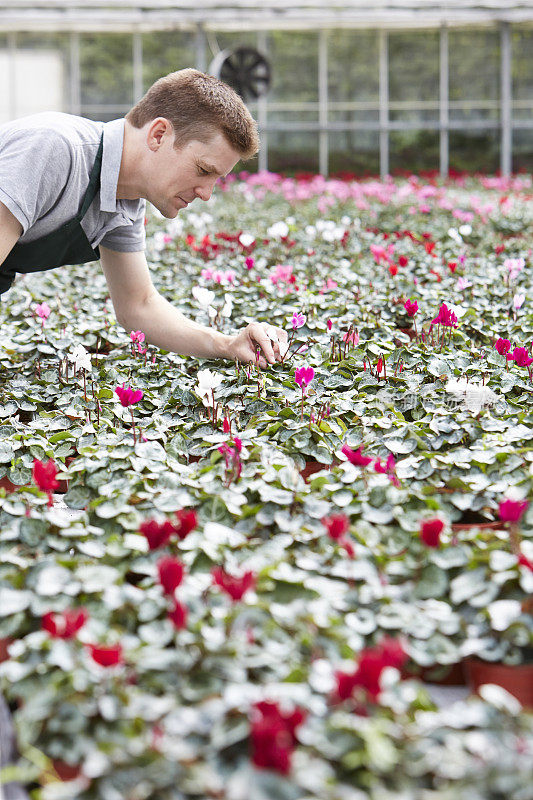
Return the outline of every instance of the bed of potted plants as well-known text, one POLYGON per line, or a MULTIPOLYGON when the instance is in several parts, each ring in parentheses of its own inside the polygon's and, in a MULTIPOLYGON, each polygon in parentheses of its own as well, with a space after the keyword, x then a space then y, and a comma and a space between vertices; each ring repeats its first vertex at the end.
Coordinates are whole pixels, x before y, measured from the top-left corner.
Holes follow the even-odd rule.
POLYGON ((174 221, 148 219, 148 250, 158 290, 196 320, 228 331, 254 318, 286 327, 291 342, 282 363, 269 367, 198 361, 150 347, 141 331, 122 331, 114 320, 104 280, 94 265, 20 279, 0 309, 0 639, 3 643, 0 686, 13 708, 21 758, 1 779, 21 778, 36 798, 182 798, 387 798, 424 792, 434 800, 478 796, 522 800, 531 786, 533 590, 533 457, 530 179, 466 179, 453 183, 304 181, 265 175, 224 184, 219 199, 174 221), (424 681, 455 680, 462 668, 479 695, 439 712, 424 688, 424 681), (479 664, 499 666, 500 674, 478 677, 479 664), (59 489, 67 509, 53 502, 59 489))

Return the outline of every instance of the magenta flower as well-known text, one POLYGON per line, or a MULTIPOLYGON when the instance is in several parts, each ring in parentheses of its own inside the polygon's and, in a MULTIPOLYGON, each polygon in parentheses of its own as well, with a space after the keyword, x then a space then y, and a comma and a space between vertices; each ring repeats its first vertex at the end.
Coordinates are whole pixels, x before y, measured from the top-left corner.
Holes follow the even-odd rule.
POLYGON ((390 453, 384 466, 379 458, 377 458, 374 464, 374 469, 377 473, 386 474, 395 487, 399 487, 400 483, 397 477, 395 472, 396 466, 394 457, 392 453, 390 453))
POLYGON ((372 458, 363 455, 361 446, 356 452, 346 444, 344 444, 341 451, 353 465, 363 467, 363 468, 367 466, 372 462, 372 458))
POLYGON ((315 373, 313 367, 304 366, 303 367, 297 368, 295 372, 295 380, 296 384, 302 388, 302 391, 304 391, 314 378, 315 373))
POLYGON ((444 302, 440 308, 438 314, 436 318, 432 320, 431 324, 438 324, 442 325, 446 327, 457 327, 457 318, 453 311, 447 307, 447 306, 444 302))
POLYGON ((533 363, 533 359, 528 354, 528 350, 524 347, 518 347, 513 350, 512 357, 507 356, 508 360, 514 360, 517 365, 521 367, 529 367, 529 365, 533 363))
POLYGON ((499 504, 499 515, 502 522, 518 523, 530 504, 528 501, 517 501, 507 498, 499 504))
POLYGON ((138 330, 139 331, 131 331, 130 334, 130 338, 132 342, 137 342, 141 343, 145 341, 145 335, 142 331, 138 330))
POLYGON ((404 307, 409 317, 414 317, 414 316, 418 310, 418 305, 417 301, 412 301, 409 299, 404 303, 404 307))
POLYGON ((115 388, 115 393, 118 395, 120 402, 123 407, 128 407, 135 404, 141 400, 143 396, 143 391, 139 389, 140 390, 134 390, 130 387, 125 388, 120 386, 115 388))
POLYGON ((500 355, 504 355, 508 353, 511 347, 511 342, 507 339, 499 337, 495 344, 495 348, 500 355))
POLYGON ((294 312, 292 319, 292 326, 293 330, 296 330, 304 325, 306 321, 306 316, 298 312, 294 312))

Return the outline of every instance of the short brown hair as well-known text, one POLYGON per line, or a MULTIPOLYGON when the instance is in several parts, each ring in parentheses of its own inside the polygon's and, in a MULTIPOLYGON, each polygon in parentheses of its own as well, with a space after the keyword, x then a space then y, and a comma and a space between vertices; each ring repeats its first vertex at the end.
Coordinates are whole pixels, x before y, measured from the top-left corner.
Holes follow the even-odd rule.
POLYGON ((176 146, 181 147, 194 139, 206 143, 218 132, 222 133, 230 145, 245 159, 253 157, 259 149, 259 140, 256 123, 242 100, 234 90, 221 80, 191 68, 187 68, 168 74, 155 82, 140 101, 128 113, 125 118, 133 127, 140 128, 157 117, 163 117, 169 120, 173 127, 176 139, 176 146))

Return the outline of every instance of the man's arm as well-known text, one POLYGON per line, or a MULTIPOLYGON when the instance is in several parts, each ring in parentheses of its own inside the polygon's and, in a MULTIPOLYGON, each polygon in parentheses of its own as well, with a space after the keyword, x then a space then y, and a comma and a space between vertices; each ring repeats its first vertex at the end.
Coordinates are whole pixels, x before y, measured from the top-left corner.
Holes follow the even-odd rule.
POLYGON ((22 234, 22 227, 20 223, 4 204, 0 201, 0 265, 2 264, 22 234))
MULTIPOLYGON (((128 331, 142 330, 148 342, 166 350, 200 358, 223 358, 248 362, 255 362, 255 348, 259 345, 265 357, 260 356, 260 365, 264 368, 267 362, 271 363, 280 358, 279 348, 276 343, 272 344, 262 323, 252 323, 235 335, 229 336, 191 321, 175 308, 158 293, 152 283, 144 252, 127 253, 119 252, 100 246, 101 261, 118 322, 128 331)), ((286 342, 287 338, 285 331, 275 329, 280 342, 286 342)))

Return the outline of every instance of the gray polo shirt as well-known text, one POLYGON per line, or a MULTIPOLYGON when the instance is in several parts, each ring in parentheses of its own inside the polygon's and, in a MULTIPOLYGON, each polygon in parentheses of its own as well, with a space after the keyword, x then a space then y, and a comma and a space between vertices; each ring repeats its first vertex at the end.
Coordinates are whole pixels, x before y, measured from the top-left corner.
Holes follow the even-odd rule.
POLYGON ((100 188, 81 223, 89 241, 94 248, 100 243, 110 249, 123 252, 144 251, 145 243, 144 219, 146 202, 142 200, 116 200, 116 192, 122 154, 125 119, 119 119, 104 123, 58 112, 45 112, 9 122, 0 126, 0 199, 22 225, 23 231, 20 242, 30 242, 55 230, 75 216, 79 211, 103 131, 103 150, 100 188))

